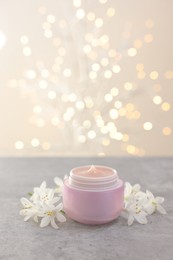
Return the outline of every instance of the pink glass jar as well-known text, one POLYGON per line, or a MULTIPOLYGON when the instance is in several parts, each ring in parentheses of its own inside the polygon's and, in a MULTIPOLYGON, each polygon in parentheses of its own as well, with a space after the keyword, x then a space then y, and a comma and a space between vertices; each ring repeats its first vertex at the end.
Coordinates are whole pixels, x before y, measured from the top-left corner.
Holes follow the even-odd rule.
POLYGON ((68 217, 72 219, 81 223, 94 225, 95 224, 103 224, 111 221, 117 218, 120 214, 122 210, 123 205, 124 191, 124 186, 123 181, 119 179, 116 170, 108 167, 102 166, 81 166, 83 167, 78 167, 71 170, 70 175, 64 182, 63 193, 63 199, 64 209, 68 217))

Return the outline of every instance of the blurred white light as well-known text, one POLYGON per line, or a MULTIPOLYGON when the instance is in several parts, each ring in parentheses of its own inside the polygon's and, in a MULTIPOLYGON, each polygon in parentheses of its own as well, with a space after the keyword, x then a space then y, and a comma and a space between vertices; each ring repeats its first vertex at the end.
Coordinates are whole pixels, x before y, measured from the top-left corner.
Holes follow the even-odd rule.
POLYGON ((81 143, 85 143, 86 141, 86 137, 84 135, 80 135, 78 138, 78 141, 81 143))
POLYGON ((64 69, 63 73, 65 77, 70 77, 71 75, 72 74, 70 69, 66 68, 67 69, 64 69))
POLYGON ((6 38, 4 34, 0 31, 0 49, 2 49, 6 42, 6 38))
POLYGON ((115 73, 119 73, 121 70, 120 66, 119 65, 115 65, 112 67, 112 71, 115 73))
POLYGON ((48 94, 48 98, 51 99, 55 99, 56 97, 56 92, 54 91, 49 91, 48 94))
POLYGON ((103 23, 103 20, 101 18, 97 18, 95 21, 96 28, 97 26, 98 28, 102 27, 103 23))
POLYGON ((31 56, 31 54, 32 52, 30 47, 27 46, 23 48, 23 54, 26 56, 31 56))
POLYGON ((21 141, 17 141, 15 144, 15 148, 19 150, 23 149, 24 145, 25 144, 21 141))
POLYGON ((36 122, 37 127, 44 127, 45 123, 44 119, 40 118, 38 118, 36 122))
POLYGON ((119 109, 122 108, 122 102, 118 100, 118 102, 117 100, 114 104, 115 108, 119 109))
POLYGON ((33 112, 37 114, 41 113, 42 111, 42 107, 38 105, 35 105, 33 108, 33 112))
POLYGON ((84 107, 85 106, 83 101, 77 101, 76 103, 76 107, 80 110, 82 110, 84 107))
POLYGON ((93 12, 89 12, 87 15, 87 17, 89 21, 93 21, 95 18, 95 14, 93 12))
POLYGON ((120 93, 119 92, 118 88, 115 87, 110 90, 112 91, 110 91, 112 96, 116 96, 120 93))
POLYGON ((89 74, 89 78, 94 80, 95 79, 97 78, 97 73, 95 71, 91 71, 89 74))
POLYGON ((34 147, 35 147, 39 146, 39 142, 40 143, 38 139, 37 138, 33 138, 31 141, 31 145, 34 147))
POLYGON ((56 19, 54 15, 51 14, 47 16, 47 21, 50 23, 55 23, 56 19))
POLYGON ((158 105, 162 103, 162 99, 161 96, 154 96, 153 99, 154 104, 158 105))
POLYGON ((91 130, 88 132, 88 137, 89 139, 93 139, 97 136, 96 135, 95 131, 91 130))
POLYGON ((100 65, 98 63, 94 63, 92 66, 93 71, 99 71, 100 69, 100 65))
POLYGON ((73 0, 73 3, 74 7, 80 7, 81 5, 81 0, 73 0))
POLYGON ((43 69, 41 72, 41 76, 45 78, 49 77, 50 73, 47 69, 43 69))
POLYGON ((111 102, 113 98, 111 94, 109 93, 107 93, 104 97, 105 101, 107 102, 111 102))
POLYGON ((45 37, 47 38, 51 38, 53 35, 52 31, 50 29, 46 29, 44 32, 45 37))
POLYGON ((101 4, 103 4, 107 3, 107 0, 99 0, 101 4))
POLYGON ((58 125, 60 121, 59 120, 57 117, 53 117, 51 120, 51 123, 56 126, 57 125, 58 125))
POLYGON ((74 102, 76 101, 77 97, 75 93, 71 93, 69 96, 69 101, 74 102))
POLYGON ((151 122, 145 122, 143 125, 144 130, 149 131, 151 130, 153 126, 151 122))
POLYGON ((112 77, 112 72, 110 70, 106 70, 104 74, 104 77, 108 79, 112 77))
POLYGON ((27 44, 29 40, 27 36, 26 35, 22 35, 20 39, 21 43, 23 44, 27 44))
POLYGON ((134 48, 129 48, 128 51, 128 55, 132 57, 136 55, 137 54, 137 50, 134 48))
POLYGON ((123 136, 124 135, 120 132, 117 132, 115 135, 115 139, 118 140, 122 140, 123 136))
POLYGON ((88 129, 89 128, 91 127, 91 121, 87 120, 86 119, 83 123, 83 126, 88 129))
POLYGON ((118 111, 115 109, 111 109, 109 112, 110 117, 113 119, 117 119, 118 117, 118 111))
POLYGON ((78 9, 76 13, 76 16, 79 20, 84 18, 85 14, 85 13, 84 9, 78 9))
POLYGON ((87 54, 91 52, 91 46, 89 45, 84 45, 83 49, 84 53, 86 53, 87 54))
POLYGON ((48 85, 47 81, 43 80, 40 80, 38 84, 40 88, 45 89, 46 89, 48 85))
POLYGON ((36 72, 33 70, 28 70, 26 74, 26 76, 30 79, 34 79, 36 76, 36 72))

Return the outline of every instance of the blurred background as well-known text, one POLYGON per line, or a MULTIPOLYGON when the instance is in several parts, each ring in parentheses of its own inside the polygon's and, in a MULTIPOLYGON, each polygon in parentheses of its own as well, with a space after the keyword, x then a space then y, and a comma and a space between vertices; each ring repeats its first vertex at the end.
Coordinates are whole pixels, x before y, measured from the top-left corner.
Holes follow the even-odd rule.
POLYGON ((172 30, 173 18, 172 14, 173 6, 173 1, 155 0, 145 1, 129 0, 50 0, 24 0, 0 0, 0 156, 83 156, 87 155, 104 156, 110 155, 121 156, 173 156, 173 115, 172 111, 173 101, 173 43, 172 30))

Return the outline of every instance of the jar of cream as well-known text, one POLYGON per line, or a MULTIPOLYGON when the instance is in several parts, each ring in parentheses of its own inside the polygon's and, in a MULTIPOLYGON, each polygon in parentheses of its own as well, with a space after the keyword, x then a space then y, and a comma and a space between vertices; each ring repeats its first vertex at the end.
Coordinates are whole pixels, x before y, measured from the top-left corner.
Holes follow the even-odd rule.
POLYGON ((120 214, 122 210, 123 205, 124 191, 124 186, 123 181, 119 179, 116 170, 108 167, 102 166, 87 166, 79 167, 72 169, 68 178, 64 180, 63 193, 63 199, 64 209, 68 217, 72 219, 81 223, 94 225, 95 224, 103 224, 111 221, 117 218, 120 214))

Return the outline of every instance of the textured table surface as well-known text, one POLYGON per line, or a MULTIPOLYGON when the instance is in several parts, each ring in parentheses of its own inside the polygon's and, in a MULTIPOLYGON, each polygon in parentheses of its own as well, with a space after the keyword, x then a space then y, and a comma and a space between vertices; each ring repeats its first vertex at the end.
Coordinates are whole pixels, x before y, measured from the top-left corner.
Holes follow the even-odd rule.
POLYGON ((173 260, 173 159, 169 158, 112 158, 109 157, 105 158, 0 158, 0 259, 17 260, 34 259, 83 260, 113 260, 117 259, 134 260, 148 259, 169 260, 173 260), (35 186, 39 186, 44 179, 49 186, 53 187, 53 177, 58 176, 63 177, 65 173, 67 175, 72 167, 87 164, 101 164, 116 168, 119 174, 124 181, 128 181, 133 184, 140 183, 143 189, 149 189, 156 195, 165 197, 165 201, 164 206, 168 213, 167 215, 154 214, 148 218, 149 223, 146 225, 141 225, 137 223, 128 228, 126 221, 120 217, 116 220, 108 224, 97 226, 82 225, 69 219, 61 226, 59 230, 55 230, 51 227, 41 228, 32 221, 24 222, 21 216, 19 216, 20 202, 20 197, 25 196, 35 186))

